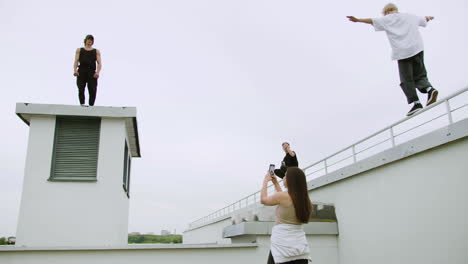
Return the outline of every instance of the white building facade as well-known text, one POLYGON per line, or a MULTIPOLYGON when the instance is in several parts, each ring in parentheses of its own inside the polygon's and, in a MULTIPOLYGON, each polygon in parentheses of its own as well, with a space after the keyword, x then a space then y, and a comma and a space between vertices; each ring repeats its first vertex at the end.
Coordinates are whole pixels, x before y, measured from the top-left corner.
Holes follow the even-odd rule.
POLYGON ((127 244, 130 176, 131 157, 140 157, 135 108, 105 107, 92 107, 88 108, 77 106, 29 104, 17 103, 16 113, 30 128, 23 187, 17 231, 16 246, 94 246, 98 245, 119 246, 127 244))

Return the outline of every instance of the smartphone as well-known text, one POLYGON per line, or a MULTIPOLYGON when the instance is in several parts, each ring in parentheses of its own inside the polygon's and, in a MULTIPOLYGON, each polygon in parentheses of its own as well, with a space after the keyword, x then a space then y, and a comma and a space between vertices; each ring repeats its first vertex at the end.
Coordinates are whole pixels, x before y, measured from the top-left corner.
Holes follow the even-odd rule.
POLYGON ((270 164, 269 167, 269 172, 272 177, 274 174, 275 165, 274 164, 270 164))

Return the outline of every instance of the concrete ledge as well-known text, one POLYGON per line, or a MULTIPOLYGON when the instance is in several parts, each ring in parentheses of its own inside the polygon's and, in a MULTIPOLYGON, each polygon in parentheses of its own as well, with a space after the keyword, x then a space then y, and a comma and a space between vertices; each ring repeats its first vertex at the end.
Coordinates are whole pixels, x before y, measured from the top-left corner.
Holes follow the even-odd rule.
POLYGON ((259 245, 256 243, 238 243, 236 244, 130 244, 122 247, 110 246, 82 247, 34 247, 0 246, 0 252, 12 252, 35 251, 103 251, 126 250, 157 250, 180 249, 209 249, 232 248, 254 248, 259 245))
MULTIPOLYGON (((248 236, 255 235, 271 235, 271 231, 276 222, 246 222, 226 227, 223 231, 223 238, 231 238, 239 236, 243 236, 248 235, 248 236)), ((337 222, 312 222, 303 225, 303 229, 307 235, 338 235, 338 227, 337 222)))
MULTIPOLYGON (((257 204, 252 204, 244 208, 239 209, 236 211, 226 215, 218 217, 203 225, 198 226, 194 227, 188 227, 183 233, 198 229, 210 224, 212 224, 231 218, 231 224, 234 225, 239 224, 245 222, 266 222, 275 221, 275 206, 266 206, 256 203, 257 204)), ((311 217, 309 222, 333 222, 337 221, 334 204, 327 203, 316 201, 312 201, 313 209, 311 217)))
MULTIPOLYGON (((240 209, 232 214, 231 221, 233 225, 238 224, 244 222, 258 222, 256 221, 264 222, 275 221, 276 217, 275 214, 276 206, 266 206, 258 204, 255 204, 245 208, 240 209)), ((312 201, 313 207, 311 218, 308 222, 336 222, 337 220, 334 204, 312 201)))
POLYGON ((87 116, 106 117, 127 118, 132 117, 136 117, 136 107, 121 107, 101 106, 83 107, 79 105, 70 105, 48 104, 19 103, 16 104, 16 105, 16 114, 20 115, 24 117, 25 122, 29 120, 30 115, 49 115, 72 116, 87 116))

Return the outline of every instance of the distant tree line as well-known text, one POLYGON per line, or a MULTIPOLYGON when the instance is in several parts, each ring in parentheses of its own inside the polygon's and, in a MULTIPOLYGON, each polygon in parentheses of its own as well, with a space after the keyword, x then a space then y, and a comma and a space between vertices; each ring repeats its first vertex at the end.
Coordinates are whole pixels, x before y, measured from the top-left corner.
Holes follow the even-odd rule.
POLYGON ((182 235, 155 235, 141 234, 139 235, 128 235, 128 243, 131 244, 151 243, 152 244, 163 244, 178 243, 182 243, 182 235))
POLYGON ((9 241, 9 239, 5 237, 0 237, 0 245, 13 245, 15 244, 14 241, 9 241))
MULTIPOLYGON (((128 235, 128 243, 131 244, 150 243, 155 244, 159 244, 182 243, 182 235, 157 235, 142 234, 138 235, 128 235)), ((6 245, 11 244, 8 242, 8 238, 4 237, 0 237, 0 245, 6 245)))

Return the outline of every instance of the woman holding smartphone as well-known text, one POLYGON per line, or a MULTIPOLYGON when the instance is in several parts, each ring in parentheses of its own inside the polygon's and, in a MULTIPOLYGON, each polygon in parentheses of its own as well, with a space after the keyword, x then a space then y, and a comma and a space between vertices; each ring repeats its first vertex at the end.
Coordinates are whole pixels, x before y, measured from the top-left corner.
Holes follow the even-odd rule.
POLYGON ((268 206, 277 206, 276 211, 276 225, 272 228, 271 243, 271 249, 268 260, 268 264, 283 263, 306 264, 310 259, 309 246, 301 224, 308 223, 312 210, 312 205, 308 193, 306 180, 304 172, 300 168, 294 167, 290 167, 287 171, 283 181, 284 186, 289 190, 283 191, 274 175, 272 176, 269 171, 264 179, 261 194, 261 203, 268 206), (274 185, 276 192, 268 197, 267 189, 270 180, 274 185))

